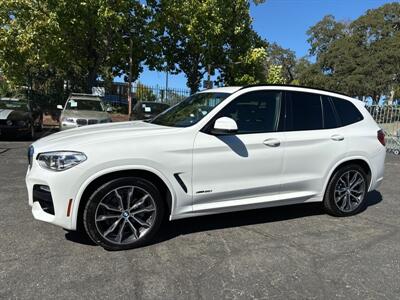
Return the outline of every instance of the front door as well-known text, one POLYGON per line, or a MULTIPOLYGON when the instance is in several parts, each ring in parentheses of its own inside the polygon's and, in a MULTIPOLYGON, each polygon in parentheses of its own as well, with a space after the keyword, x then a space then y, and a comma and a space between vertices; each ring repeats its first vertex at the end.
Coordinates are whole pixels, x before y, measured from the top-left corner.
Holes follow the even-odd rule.
POLYGON ((218 211, 229 210, 261 206, 266 202, 276 200, 280 191, 283 153, 283 134, 278 131, 282 98, 282 91, 259 90, 240 95, 219 112, 210 125, 219 117, 229 117, 235 120, 238 126, 238 134, 230 135, 213 135, 208 132, 199 132, 195 139, 193 157, 193 211, 197 212, 214 210, 218 211))

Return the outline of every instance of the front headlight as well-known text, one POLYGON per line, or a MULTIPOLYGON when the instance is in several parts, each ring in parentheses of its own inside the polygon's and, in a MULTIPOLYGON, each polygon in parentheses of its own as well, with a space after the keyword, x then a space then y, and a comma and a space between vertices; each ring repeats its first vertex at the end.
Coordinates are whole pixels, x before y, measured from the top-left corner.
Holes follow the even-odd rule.
POLYGON ((46 169, 54 171, 61 171, 66 170, 83 162, 87 159, 86 155, 80 152, 64 151, 59 151, 55 152, 48 152, 39 154, 37 159, 40 166, 46 169))

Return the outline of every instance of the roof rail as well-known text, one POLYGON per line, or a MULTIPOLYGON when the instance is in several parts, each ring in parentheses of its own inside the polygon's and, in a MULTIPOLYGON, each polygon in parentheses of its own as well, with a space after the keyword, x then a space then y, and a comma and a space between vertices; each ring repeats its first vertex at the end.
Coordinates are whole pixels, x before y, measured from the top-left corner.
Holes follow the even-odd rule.
POLYGON ((329 92, 344 96, 348 97, 352 97, 346 94, 330 90, 325 89, 317 88, 306 86, 297 85, 285 84, 270 84, 264 83, 266 84, 254 84, 243 86, 243 87, 238 90, 240 90, 253 87, 260 87, 264 86, 268 87, 269 86, 284 87, 288 87, 305 88, 310 89, 318 91, 322 91, 329 92))

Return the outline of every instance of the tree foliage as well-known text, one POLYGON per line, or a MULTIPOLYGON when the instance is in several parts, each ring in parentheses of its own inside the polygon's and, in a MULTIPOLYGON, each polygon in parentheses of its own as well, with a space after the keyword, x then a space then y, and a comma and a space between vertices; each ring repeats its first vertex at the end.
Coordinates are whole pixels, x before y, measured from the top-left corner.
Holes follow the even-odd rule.
POLYGON ((136 93, 135 98, 140 101, 156 101, 157 99, 156 95, 153 92, 151 88, 139 82, 136 85, 135 91, 136 93))
POLYGON ((305 83, 312 86, 335 90, 357 97, 370 97, 376 102, 383 96, 391 95, 400 82, 400 3, 390 3, 375 9, 368 10, 364 15, 349 23, 339 22, 335 20, 333 16, 327 16, 308 30, 310 47, 310 55, 315 57, 315 64, 302 62, 298 76, 299 82, 305 83))
POLYGON ((153 4, 156 12, 154 22, 157 34, 155 38, 155 44, 159 45, 158 52, 158 58, 153 63, 153 67, 159 70, 168 70, 176 73, 181 71, 186 75, 188 87, 194 92, 198 90, 202 79, 209 70, 212 76, 217 69, 220 75, 218 81, 227 84, 233 84, 243 81, 244 75, 252 78, 256 77, 257 70, 253 70, 254 64, 249 67, 261 44, 261 40, 251 27, 252 22, 249 11, 250 2, 246 0, 229 1, 219 0, 195 0, 191 1, 181 0, 160 0, 153 4))
POLYGON ((266 61, 267 66, 265 67, 269 70, 270 69, 276 72, 276 66, 280 66, 281 70, 280 72, 282 79, 279 83, 283 83, 288 84, 293 82, 295 78, 296 57, 295 52, 289 49, 284 48, 275 43, 273 43, 268 46, 267 50, 267 54, 268 58, 266 61))
POLYGON ((122 0, 118 1, 88 0, 61 0, 57 1, 47 0, 3 0, 0 4, 0 68, 8 79, 23 85, 33 86, 38 89, 43 88, 48 84, 50 79, 63 87, 63 81, 67 79, 72 89, 91 91, 98 77, 107 78, 126 70, 126 64, 129 48, 128 37, 134 40, 135 47, 133 52, 135 76, 140 72, 140 62, 145 59, 144 49, 146 44, 142 38, 146 29, 146 21, 149 16, 139 1, 122 0))

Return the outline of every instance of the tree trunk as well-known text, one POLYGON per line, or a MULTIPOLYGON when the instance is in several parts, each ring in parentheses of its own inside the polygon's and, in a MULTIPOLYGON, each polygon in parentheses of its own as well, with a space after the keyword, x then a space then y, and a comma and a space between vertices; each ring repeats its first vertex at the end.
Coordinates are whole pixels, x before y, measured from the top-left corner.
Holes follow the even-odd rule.
POLYGON ((393 102, 395 93, 395 89, 393 88, 392 87, 390 94, 390 96, 387 103, 389 105, 393 105, 393 102))
POLYGON ((195 68, 194 68, 187 73, 186 72, 187 81, 187 85, 190 89, 191 94, 192 94, 196 93, 199 89, 200 84, 202 76, 201 72, 199 72, 199 70, 195 68))
POLYGON ((86 93, 91 94, 92 94, 92 89, 95 85, 96 86, 97 75, 97 71, 96 68, 90 68, 89 71, 87 79, 86 93))

